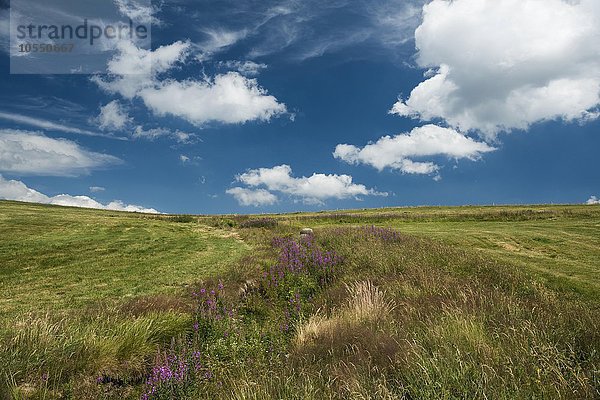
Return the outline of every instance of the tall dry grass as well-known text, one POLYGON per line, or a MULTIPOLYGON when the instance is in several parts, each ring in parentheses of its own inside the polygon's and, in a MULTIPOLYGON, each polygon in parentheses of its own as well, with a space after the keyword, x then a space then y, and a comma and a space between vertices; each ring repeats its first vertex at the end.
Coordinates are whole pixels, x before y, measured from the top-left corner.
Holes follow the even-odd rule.
POLYGON ((361 285, 359 290, 348 291, 348 297, 335 305, 330 299, 340 297, 332 289, 322 299, 324 311, 316 313, 299 329, 294 342, 293 358, 299 367, 306 370, 318 383, 322 374, 335 377, 331 390, 321 387, 331 398, 368 398, 366 394, 378 389, 386 398, 452 399, 456 398, 505 399, 555 398, 560 399, 600 399, 600 313, 597 305, 563 298, 534 277, 507 264, 488 259, 469 251, 426 240, 393 237, 390 241, 364 237, 348 228, 342 235, 339 229, 332 233, 325 233, 323 240, 340 251, 345 260, 345 281, 370 278, 372 283, 361 285))
POLYGON ((388 301, 385 297, 385 293, 368 280, 345 285, 350 297, 347 302, 329 316, 325 316, 320 313, 314 315, 299 327, 295 339, 295 347, 300 348, 307 346, 316 345, 325 341, 333 341, 339 337, 339 333, 344 330, 350 333, 354 330, 360 330, 361 326, 366 325, 371 327, 383 322, 392 317, 391 313, 395 307, 393 301, 388 301))

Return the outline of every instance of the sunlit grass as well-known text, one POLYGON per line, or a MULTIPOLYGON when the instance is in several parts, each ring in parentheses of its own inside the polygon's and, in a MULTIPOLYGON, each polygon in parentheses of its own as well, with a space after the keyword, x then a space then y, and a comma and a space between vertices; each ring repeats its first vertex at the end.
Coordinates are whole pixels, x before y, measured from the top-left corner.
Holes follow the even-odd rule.
POLYGON ((9 202, 0 202, 0 304, 2 311, 0 322, 5 328, 6 320, 28 312, 44 313, 48 311, 77 310, 103 302, 111 304, 149 294, 177 292, 196 281, 224 271, 247 251, 248 247, 234 237, 225 237, 224 233, 197 223, 179 223, 166 220, 143 218, 137 215, 68 208, 18 204, 9 202))
POLYGON ((6 322, 0 342, 1 379, 0 397, 25 398, 129 399, 145 394, 150 398, 225 399, 529 399, 533 398, 592 399, 600 397, 600 265, 600 206, 488 207, 393 209, 259 217, 149 216, 4 203, 0 203, 0 230, 4 235, 0 247, 4 295, 0 304, 6 322), (314 227, 314 237, 299 237, 300 227, 314 227))

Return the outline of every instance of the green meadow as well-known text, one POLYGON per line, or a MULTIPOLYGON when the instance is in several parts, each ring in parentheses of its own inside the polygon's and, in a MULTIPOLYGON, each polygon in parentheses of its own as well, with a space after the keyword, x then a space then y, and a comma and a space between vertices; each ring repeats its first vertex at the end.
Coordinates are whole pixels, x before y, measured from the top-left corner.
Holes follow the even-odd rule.
POLYGON ((459 246, 514 265, 521 270, 536 272, 547 283, 566 292, 574 292, 600 302, 600 277, 598 273, 600 266, 600 211, 597 207, 579 206, 561 206, 447 207, 352 211, 339 213, 337 218, 330 215, 323 219, 317 214, 310 215, 320 224, 353 224, 368 223, 395 228, 417 236, 439 240, 451 246, 459 246))
POLYGON ((205 399, 465 399, 600 399, 600 206, 427 207, 250 216, 179 216, 134 214, 0 201, 0 399, 205 399), (301 228, 311 227, 315 234, 300 236, 301 228))
POLYGON ((106 213, 76 208, 44 207, 2 201, 0 208, 0 260, 2 325, 6 328, 18 317, 31 313, 76 313, 86 307, 113 305, 146 295, 169 294, 176 293, 197 280, 223 272, 248 251, 249 247, 228 232, 201 225, 172 222, 168 219, 151 219, 128 213, 106 213))

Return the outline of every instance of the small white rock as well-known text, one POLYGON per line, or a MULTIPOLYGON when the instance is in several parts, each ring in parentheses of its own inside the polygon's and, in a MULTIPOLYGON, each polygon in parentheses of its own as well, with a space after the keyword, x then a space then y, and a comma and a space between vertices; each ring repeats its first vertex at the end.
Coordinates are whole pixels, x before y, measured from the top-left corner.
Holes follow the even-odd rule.
POLYGON ((303 228, 300 233, 302 235, 313 235, 313 230, 310 228, 303 228))

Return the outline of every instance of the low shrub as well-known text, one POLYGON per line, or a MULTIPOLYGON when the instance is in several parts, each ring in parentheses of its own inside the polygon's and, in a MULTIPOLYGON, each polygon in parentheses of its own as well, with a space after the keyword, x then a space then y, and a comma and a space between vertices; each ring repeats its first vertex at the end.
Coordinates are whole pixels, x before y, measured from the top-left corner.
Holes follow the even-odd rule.
POLYGON ((277 226, 278 225, 278 221, 276 219, 272 218, 260 218, 258 219, 249 219, 240 223, 240 227, 243 228, 273 228, 277 226))

